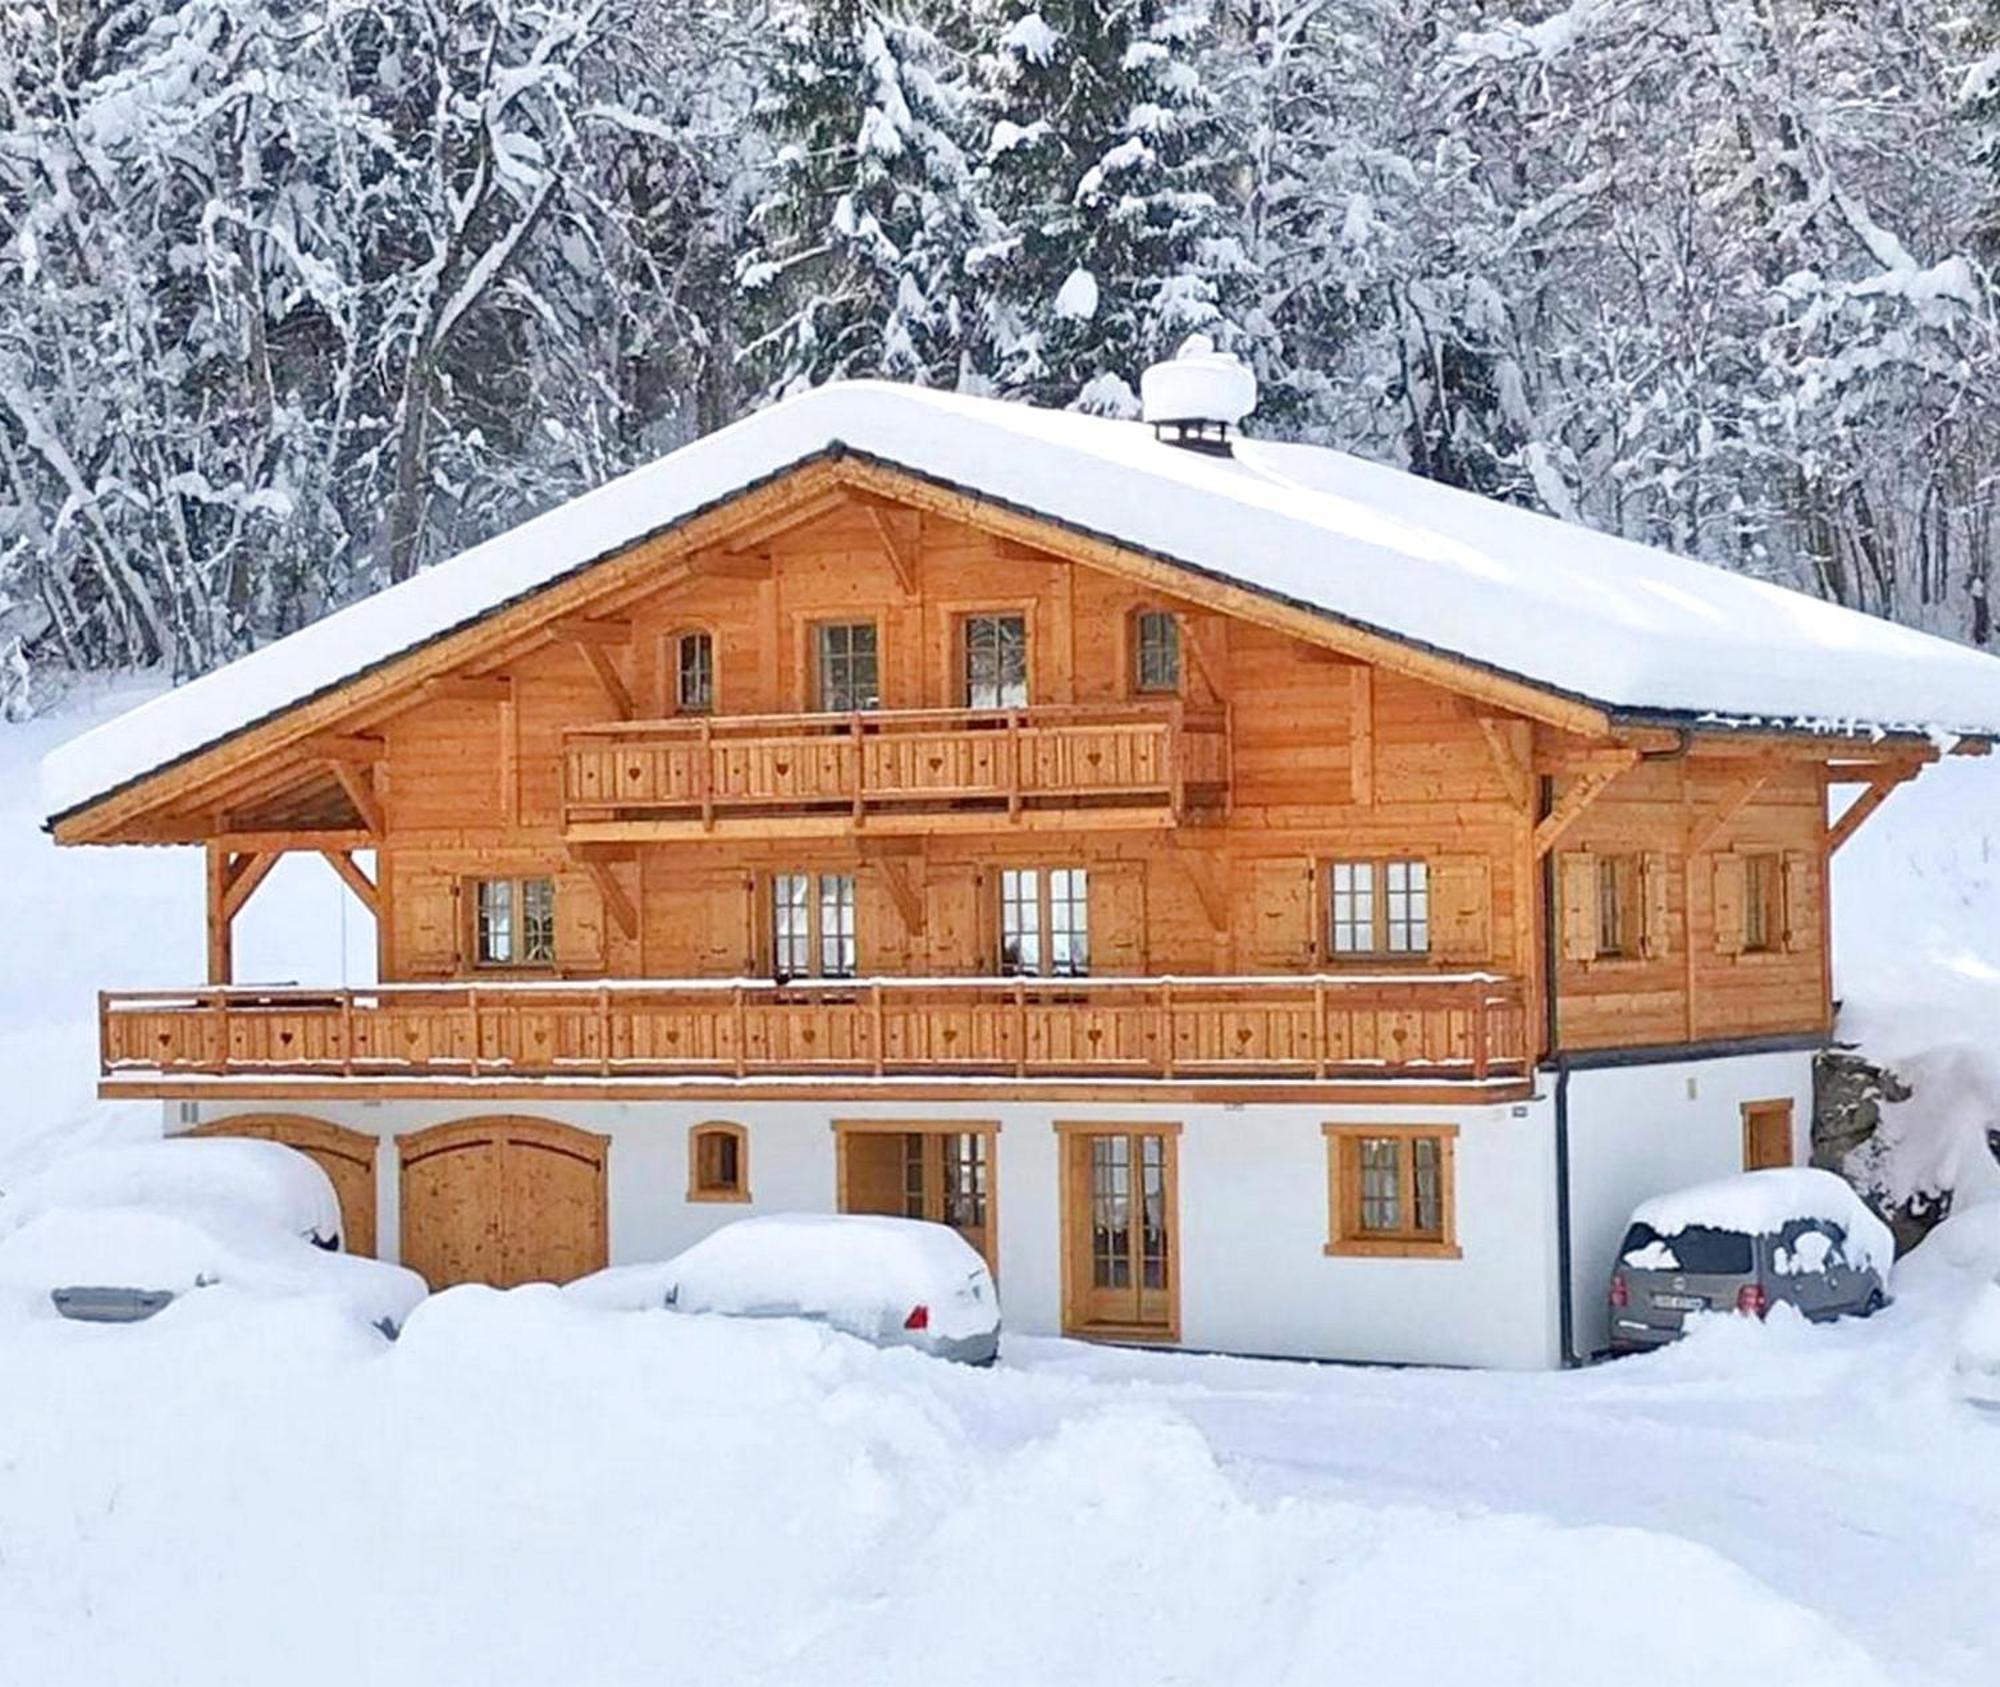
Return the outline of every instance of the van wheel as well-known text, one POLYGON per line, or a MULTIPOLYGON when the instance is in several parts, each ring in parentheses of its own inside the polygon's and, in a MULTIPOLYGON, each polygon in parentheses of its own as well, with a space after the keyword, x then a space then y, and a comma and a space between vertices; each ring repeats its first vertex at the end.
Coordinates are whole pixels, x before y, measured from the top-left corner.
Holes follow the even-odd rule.
POLYGON ((1862 1308, 1862 1316, 1871 1318, 1883 1309, 1885 1302, 1883 1295, 1879 1290, 1872 1290, 1868 1296, 1862 1308))

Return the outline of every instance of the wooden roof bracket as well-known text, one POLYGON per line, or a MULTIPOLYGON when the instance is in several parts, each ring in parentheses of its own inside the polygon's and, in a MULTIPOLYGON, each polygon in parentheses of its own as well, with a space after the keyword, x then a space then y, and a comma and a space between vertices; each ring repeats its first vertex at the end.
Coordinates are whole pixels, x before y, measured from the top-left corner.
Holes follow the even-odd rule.
POLYGON ((1481 713, 1475 717, 1497 772, 1511 804, 1519 810, 1529 810, 1533 799, 1533 778, 1529 758, 1521 752, 1519 728, 1527 723, 1481 713))
POLYGON ((586 853, 576 856, 596 886, 606 909, 622 934, 628 939, 636 939, 639 934, 639 917, 637 907, 617 878, 611 861, 601 854, 586 853))
POLYGON ((1912 762, 1879 771, 1863 791, 1828 829, 1825 841, 1826 853, 1830 857, 1843 846, 1890 796, 1897 787, 1915 776, 1923 763, 1912 762))
POLYGON ((1196 893, 1212 931, 1219 935, 1229 931, 1230 913, 1228 898, 1212 860, 1204 850, 1184 844, 1174 852, 1196 893))
POLYGON ((364 766, 346 760, 332 759, 326 763, 344 790, 371 837, 381 837, 386 830, 382 808, 376 790, 372 765, 364 766))
POLYGON ((1640 751, 1628 749, 1581 774, 1557 801, 1551 811, 1535 828, 1534 842, 1536 858, 1546 856, 1598 798, 1620 777, 1640 760, 1640 751))
POLYGON ((917 590, 918 548, 897 528, 894 510, 887 509, 872 499, 862 501, 900 584, 906 594, 915 595, 917 590))
POLYGON ((380 918, 380 900, 377 884, 356 864, 350 851, 338 849, 322 849, 318 853, 353 892, 370 914, 380 918))
POLYGON ((1708 850, 1727 827, 1770 781, 1780 769, 1781 762, 1768 760, 1753 765, 1741 779, 1727 791, 1716 806, 1690 823, 1686 841, 1686 853, 1691 857, 1708 850))

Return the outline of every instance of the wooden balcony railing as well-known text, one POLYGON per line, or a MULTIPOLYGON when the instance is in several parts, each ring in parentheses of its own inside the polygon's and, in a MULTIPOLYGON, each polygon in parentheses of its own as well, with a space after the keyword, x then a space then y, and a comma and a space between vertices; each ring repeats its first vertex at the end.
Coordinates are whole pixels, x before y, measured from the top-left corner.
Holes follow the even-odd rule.
POLYGON ((805 985, 728 981, 394 985, 355 990, 235 988, 107 993, 100 998, 102 1068, 108 1078, 142 1074, 570 1077, 986 1075, 1021 1077, 1489 1078, 1524 1075, 1531 1057, 1526 1008, 1519 980, 1473 975, 1028 980, 873 980, 805 985))
POLYGON ((913 829, 933 829, 938 815, 1005 815, 1011 822, 1043 815, 1145 810, 1167 824, 1196 804, 1220 804, 1229 783, 1228 711, 1174 704, 1048 706, 1016 710, 931 710, 697 718, 597 724, 564 733, 564 823, 573 833, 631 825, 713 827, 720 821, 817 814, 856 824, 875 818, 913 829))

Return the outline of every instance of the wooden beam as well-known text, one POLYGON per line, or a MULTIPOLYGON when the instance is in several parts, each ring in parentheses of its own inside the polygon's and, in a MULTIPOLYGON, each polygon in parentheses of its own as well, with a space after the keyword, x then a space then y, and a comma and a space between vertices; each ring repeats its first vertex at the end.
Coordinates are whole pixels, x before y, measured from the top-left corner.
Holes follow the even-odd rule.
POLYGON ((875 499, 862 500, 904 593, 914 596, 917 591, 918 545, 897 529, 900 512, 882 507, 875 499))
POLYGON ((377 884, 358 866, 350 852, 343 850, 321 850, 321 855, 373 916, 380 916, 380 900, 377 884))
POLYGON ((230 865, 230 852, 211 842, 206 851, 206 960, 207 980, 210 985, 227 985, 233 982, 233 952, 231 923, 226 904, 230 865))
POLYGON ((914 935, 923 935, 926 925, 925 899, 915 881, 907 857, 882 856, 876 863, 907 930, 914 935))
POLYGON ((1830 856, 1839 850, 1888 798, 1897 787, 1913 776, 1915 769, 1878 776, 1847 808, 1826 833, 1826 852, 1830 856))
POLYGON ((1374 671, 1369 665, 1359 664, 1352 669, 1349 684, 1350 698, 1350 792, 1352 801, 1359 806, 1370 806, 1374 803, 1375 771, 1374 671))
POLYGON ((231 874, 224 891, 223 911, 227 920, 232 921, 261 884, 282 858, 281 852, 271 851, 244 858, 240 869, 231 874))
POLYGON ((512 699, 513 683, 511 676, 504 674, 446 676, 427 682, 422 689, 425 698, 443 701, 481 702, 504 703, 512 699))
POLYGON ((386 831, 383 813, 375 791, 372 775, 345 762, 335 760, 328 764, 361 818, 367 831, 372 837, 379 838, 386 831))
POLYGON ((379 736, 356 734, 323 734, 308 741, 304 747, 307 754, 322 760, 338 762, 359 767, 370 767, 384 759, 387 753, 386 741, 379 736))
POLYGON ((1538 858, 1545 856, 1595 802, 1619 777, 1639 760, 1638 751, 1625 751, 1622 764, 1595 769, 1579 776, 1557 801, 1550 814, 1537 825, 1534 835, 1535 853, 1538 858))
POLYGON ((634 719, 635 705, 631 692, 608 651, 597 644, 585 642, 577 645, 599 682, 619 719, 634 719))
POLYGON ((586 855, 582 857, 584 867, 597 886, 606 909, 626 938, 635 939, 639 933, 639 916, 633 901, 618 880, 611 862, 603 855, 586 855))
POLYGON ((1533 798, 1533 779, 1527 758, 1521 755, 1516 724, 1526 724, 1482 714, 1475 718, 1510 802, 1518 809, 1528 809, 1533 798))
POLYGON ((629 619, 619 618, 576 616, 555 621, 550 630, 558 641, 593 647, 625 647, 631 643, 634 635, 633 623, 629 619))
POLYGON ((691 561, 697 572, 705 577, 759 581, 770 577, 774 568, 774 558, 768 549, 734 550, 715 547, 696 552, 691 561))
POLYGON ((1691 856, 1707 851, 1726 828, 1780 770, 1779 763, 1767 762, 1753 767, 1727 791, 1716 806, 1689 824, 1686 842, 1686 853, 1691 856))

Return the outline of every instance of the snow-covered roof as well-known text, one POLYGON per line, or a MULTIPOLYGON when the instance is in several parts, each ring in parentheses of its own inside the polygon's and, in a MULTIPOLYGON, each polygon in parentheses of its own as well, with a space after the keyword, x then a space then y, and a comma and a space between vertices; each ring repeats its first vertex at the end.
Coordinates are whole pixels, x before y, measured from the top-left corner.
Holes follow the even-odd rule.
POLYGON ((1472 495, 1324 448, 1240 440, 1232 457, 1205 455, 1156 440, 1148 426, 872 381, 828 385, 757 413, 176 690, 63 746, 44 763, 45 805, 58 817, 568 575, 797 464, 844 450, 1417 646, 1441 652, 1623 716, 1852 733, 1874 730, 1984 736, 2000 732, 2000 664, 1969 649, 1740 575, 1472 495))

